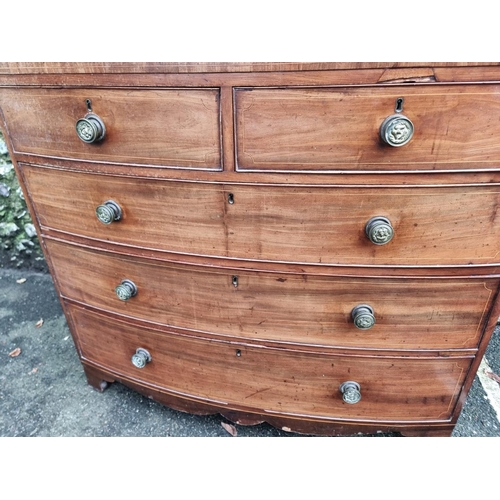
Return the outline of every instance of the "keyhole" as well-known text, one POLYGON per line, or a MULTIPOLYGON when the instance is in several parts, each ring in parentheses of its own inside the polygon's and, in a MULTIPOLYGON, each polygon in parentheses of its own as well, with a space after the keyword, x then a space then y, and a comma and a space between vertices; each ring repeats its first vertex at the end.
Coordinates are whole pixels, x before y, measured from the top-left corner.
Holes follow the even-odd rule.
POLYGON ((230 204, 234 204, 234 197, 233 193, 229 193, 228 196, 228 203, 230 204))
POLYGON ((92 104, 90 99, 86 99, 86 104, 88 112, 91 113, 92 111, 92 104))
POLYGON ((399 113, 403 111, 404 98, 400 97, 396 99, 396 103, 395 112, 399 113))
POLYGON ((238 278, 237 276, 233 276, 232 279, 232 283, 235 288, 238 287, 238 278))

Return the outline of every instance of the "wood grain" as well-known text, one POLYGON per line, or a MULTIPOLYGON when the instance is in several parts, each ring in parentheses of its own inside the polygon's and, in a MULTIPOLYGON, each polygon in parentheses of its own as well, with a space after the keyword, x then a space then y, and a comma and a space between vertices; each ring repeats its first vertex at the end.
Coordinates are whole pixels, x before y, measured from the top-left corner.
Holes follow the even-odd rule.
POLYGON ((232 281, 234 274, 228 270, 212 270, 200 267, 165 264, 93 251, 54 241, 46 241, 62 296, 111 312, 173 327, 212 333, 248 340, 275 341, 291 345, 305 344, 360 349, 435 349, 439 350, 477 348, 498 285, 499 279, 451 280, 403 280, 320 277, 254 272, 241 272, 237 274, 238 283, 236 288, 232 281), (360 304, 370 304, 375 311, 376 325, 365 331, 355 328, 351 315, 352 309, 360 304), (114 290, 125 279, 130 279, 138 286, 138 294, 127 301, 118 300, 114 290))
MULTIPOLYGON (((260 185, 265 184, 299 186, 305 187, 316 186, 336 188, 344 186, 371 186, 381 188, 392 186, 409 188, 415 186, 430 186, 434 187, 452 185, 476 186, 486 184, 490 186, 500 185, 500 170, 473 171, 467 170, 461 170, 435 171, 423 174, 417 171, 410 171, 379 174, 377 173, 356 172, 346 173, 338 171, 318 172, 295 172, 291 173, 277 172, 256 173, 227 170, 219 171, 204 169, 195 170, 186 168, 172 169, 165 169, 152 166, 145 166, 89 162, 68 159, 54 158, 35 158, 29 154, 16 152, 15 157, 18 162, 72 171, 103 174, 134 178, 147 178, 151 179, 166 178, 175 181, 228 184, 260 185)), ((232 158, 233 167, 225 163, 224 167, 229 169, 234 167, 234 158, 232 158)))
POLYGON ((240 62, 90 62, 1 62, 0 67, 0 73, 11 74, 76 73, 102 73, 106 74, 119 73, 180 73, 233 72, 304 71, 381 68, 406 68, 434 66, 439 67, 456 67, 497 66, 498 62, 375 62, 240 62))
POLYGON ((470 364, 470 358, 443 358, 439 359, 378 357, 369 359, 355 356, 318 355, 224 342, 207 342, 191 337, 156 333, 145 329, 139 330, 120 321, 102 317, 68 305, 68 309, 76 325, 77 334, 81 342, 84 359, 107 367, 118 375, 182 395, 188 395, 201 401, 244 411, 250 409, 278 415, 317 416, 349 420, 381 421, 444 421, 450 419, 454 405, 470 364), (358 404, 348 405, 343 402, 339 387, 345 380, 355 380, 361 385, 362 399, 358 404), (151 352, 152 360, 144 369, 136 369, 131 362, 131 357, 139 346, 151 352))
POLYGON ((441 86, 417 85, 412 87, 355 88, 271 89, 235 89, 237 165, 239 171, 396 171, 417 170, 426 171, 456 169, 497 169, 500 162, 500 147, 496 138, 500 130, 500 85, 441 86), (379 135, 380 126, 386 117, 394 114, 396 98, 404 97, 403 114, 413 122, 415 128, 414 137, 403 147, 392 147, 383 143, 379 135))
POLYGON ((277 275, 288 274, 299 276, 346 277, 360 277, 364 278, 379 277, 390 277, 396 279, 410 279, 415 277, 434 280, 466 278, 471 279, 482 278, 487 279, 500 277, 500 264, 474 266, 470 265, 441 267, 437 266, 380 266, 334 265, 294 263, 290 263, 256 260, 250 261, 220 257, 216 258, 174 253, 168 251, 149 249, 116 243, 109 244, 107 241, 91 240, 85 237, 62 232, 52 229, 44 228, 43 241, 67 242, 85 248, 139 259, 146 258, 159 263, 165 262, 173 264, 200 266, 207 269, 226 270, 236 274, 242 271, 270 272, 277 275))
POLYGON ((221 170, 221 151, 219 97, 218 90, 157 89, 153 90, 59 89, 0 89, 0 106, 4 115, 15 153, 22 152, 46 157, 77 158, 89 161, 191 168, 221 170), (75 131, 76 121, 87 114, 86 99, 91 99, 93 112, 102 119, 106 127, 106 135, 102 142, 87 144, 80 140, 75 131))
POLYGON ((500 188, 500 118, 500 67, 498 63, 0 63, 0 122, 89 382, 99 390, 116 380, 170 407, 199 414, 219 413, 243 425, 264 422, 298 432, 332 435, 357 432, 400 431, 407 435, 450 435, 500 313, 497 206, 500 188), (403 113, 415 123, 415 137, 403 148, 384 146, 379 139, 380 123, 393 112, 396 97, 405 97, 403 113), (108 134, 101 144, 86 145, 79 140, 73 126, 83 116, 87 97, 106 124, 108 134), (396 237, 388 245, 376 246, 367 239, 364 225, 374 216, 390 218, 396 237), (365 332, 352 326, 351 309, 362 302, 375 308, 376 325, 365 332), (105 226, 94 216, 96 207, 111 198, 122 207, 121 221, 105 226), (362 400, 356 406, 343 404, 338 385, 348 379, 361 383, 362 400), (126 277, 139 286, 138 295, 123 303, 117 299, 113 288, 126 277), (142 370, 133 367, 130 358, 138 346, 150 350, 154 360, 142 370))
POLYGON ((175 394, 111 373, 106 369, 87 360, 81 360, 89 383, 101 392, 101 385, 116 381, 149 398, 174 409, 198 415, 220 414, 226 419, 239 425, 255 425, 264 421, 284 431, 312 435, 335 436, 346 436, 358 434, 376 434, 382 432, 398 432, 406 436, 449 436, 455 426, 449 422, 425 423, 405 423, 393 422, 389 423, 336 420, 328 417, 313 417, 305 418, 289 416, 280 416, 268 413, 264 415, 255 412, 234 410, 196 400, 184 395, 175 394))
POLYGON ((489 264, 498 262, 498 239, 500 235, 500 220, 497 216, 500 186, 424 188, 346 188, 251 186, 172 182, 74 173, 23 165, 22 172, 29 192, 33 199, 41 226, 105 241, 188 254, 240 259, 323 264, 384 265, 458 265, 489 264), (395 238, 386 245, 375 245, 366 237, 365 224, 374 216, 388 217, 395 230, 395 238), (109 199, 116 201, 123 209, 123 220, 106 227, 95 216, 95 208, 109 199), (228 204, 228 195, 233 194, 234 204, 228 204))

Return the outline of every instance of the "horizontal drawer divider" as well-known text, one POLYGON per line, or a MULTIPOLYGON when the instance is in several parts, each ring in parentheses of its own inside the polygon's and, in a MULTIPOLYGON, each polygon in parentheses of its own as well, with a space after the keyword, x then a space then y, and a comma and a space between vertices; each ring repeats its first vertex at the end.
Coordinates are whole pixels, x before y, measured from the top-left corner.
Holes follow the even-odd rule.
POLYGON ((351 276, 366 277, 388 277, 398 279, 463 279, 467 278, 474 279, 495 278, 500 277, 500 262, 496 264, 416 266, 408 265, 404 266, 378 265, 348 265, 344 264, 293 262, 261 260, 243 258, 170 252, 109 241, 58 230, 41 225, 43 238, 83 248, 98 249, 99 251, 144 259, 148 260, 201 266, 205 267, 232 270, 260 271, 269 273, 302 275, 347 277, 351 276))
POLYGON ((343 187, 358 188, 415 188, 473 186, 495 186, 500 184, 500 158, 496 169, 472 169, 467 171, 452 169, 442 172, 433 170, 424 172, 407 170, 390 172, 347 171, 301 172, 296 171, 284 173, 280 171, 267 171, 264 175, 257 171, 228 171, 217 169, 203 169, 168 167, 168 177, 162 177, 160 169, 156 166, 135 165, 131 166, 104 162, 84 161, 79 159, 41 156, 21 152, 15 154, 18 164, 47 169, 105 176, 152 180, 160 180, 164 182, 181 182, 203 184, 217 184, 249 186, 264 186, 316 188, 339 188, 343 187))

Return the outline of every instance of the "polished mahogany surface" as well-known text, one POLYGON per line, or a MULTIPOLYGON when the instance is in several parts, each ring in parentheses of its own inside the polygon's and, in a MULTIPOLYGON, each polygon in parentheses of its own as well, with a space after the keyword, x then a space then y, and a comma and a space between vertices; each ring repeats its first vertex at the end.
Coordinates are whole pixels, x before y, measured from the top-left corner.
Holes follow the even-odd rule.
POLYGON ((220 413, 243 426, 265 421, 295 432, 332 435, 395 430, 407 435, 450 435, 500 313, 500 260, 498 256, 500 177, 499 118, 500 66, 488 63, 0 63, 0 122, 89 383, 100 390, 116 380, 172 408, 199 414, 220 413))

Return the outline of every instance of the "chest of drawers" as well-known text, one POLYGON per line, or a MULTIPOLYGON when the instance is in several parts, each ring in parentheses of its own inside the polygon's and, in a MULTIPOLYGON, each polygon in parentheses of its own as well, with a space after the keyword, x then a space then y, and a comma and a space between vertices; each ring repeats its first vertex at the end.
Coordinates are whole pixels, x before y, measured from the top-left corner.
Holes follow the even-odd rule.
POLYGON ((329 435, 396 431, 406 435, 450 435, 500 313, 499 201, 500 191, 500 66, 494 64, 270 63, 10 64, 0 64, 0 115, 2 128, 89 384, 100 390, 117 381, 175 409, 200 414, 219 413, 242 426, 265 422, 295 432, 329 435))

